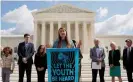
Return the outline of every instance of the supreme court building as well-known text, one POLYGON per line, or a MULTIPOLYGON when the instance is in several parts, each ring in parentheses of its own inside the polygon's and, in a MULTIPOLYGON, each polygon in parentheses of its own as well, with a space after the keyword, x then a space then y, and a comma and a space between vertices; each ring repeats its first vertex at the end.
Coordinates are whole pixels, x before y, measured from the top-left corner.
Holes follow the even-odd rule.
MULTIPOLYGON (((47 45, 45 44, 50 44, 52 45, 54 41, 58 38, 58 29, 63 26, 64 27, 66 28, 68 34, 68 38, 71 40, 74 39, 77 41, 81 40, 82 42, 81 50, 83 54, 83 56, 86 56, 82 59, 85 59, 85 57, 88 61, 89 55, 89 51, 94 45, 93 40, 95 39, 93 38, 98 38, 100 41, 100 45, 105 49, 105 53, 108 54, 108 52, 110 49, 110 42, 112 41, 116 42, 116 43, 120 50, 122 55, 122 52, 126 44, 125 45, 125 40, 128 39, 132 39, 133 42, 133 35, 95 35, 94 30, 95 17, 95 13, 89 10, 81 9, 71 5, 65 4, 59 4, 52 7, 45 9, 41 9, 37 11, 32 13, 34 18, 34 33, 31 38, 31 42, 33 42, 35 46, 36 50, 40 44, 47 45)), ((18 44, 23 41, 23 35, 2 35, 1 38, 1 44, 0 46, 4 47, 6 46, 10 46, 14 51, 15 53, 17 50, 18 44)), ((107 55, 106 57, 108 57, 107 55)))
POLYGON ((93 46, 93 39, 95 38, 94 29, 95 16, 95 12, 89 10, 81 9, 71 5, 65 4, 59 4, 57 5, 56 5, 46 9, 41 9, 37 11, 32 13, 34 18, 34 41, 33 39, 36 48, 41 44, 50 44, 52 45, 54 41, 58 38, 58 29, 63 26, 64 27, 66 28, 69 40, 73 40, 73 39, 77 41, 81 40, 82 42, 82 48, 81 46, 82 52, 87 53, 89 52, 88 49, 93 46))

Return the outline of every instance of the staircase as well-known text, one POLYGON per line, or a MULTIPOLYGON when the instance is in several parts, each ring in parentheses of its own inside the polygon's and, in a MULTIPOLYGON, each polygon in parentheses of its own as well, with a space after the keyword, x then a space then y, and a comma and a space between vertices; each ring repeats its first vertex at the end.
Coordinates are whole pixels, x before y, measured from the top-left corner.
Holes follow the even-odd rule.
MULTIPOLYGON (((82 63, 82 67, 81 76, 80 82, 91 82, 92 78, 91 63, 89 62, 92 62, 84 59, 83 59, 82 63)), ((17 62, 15 68, 15 69, 13 74, 11 74, 10 81, 11 82, 18 82, 18 67, 17 62)), ((111 82, 111 77, 109 75, 109 69, 108 62, 106 61, 105 76, 105 82, 111 82)), ((37 75, 36 70, 34 65, 33 64, 32 71, 32 77, 31 75, 32 79, 31 78, 32 82, 37 82, 37 75)), ((127 82, 127 80, 126 71, 124 70, 123 69, 121 65, 121 73, 123 82, 127 82)), ((46 71, 46 77, 45 75, 46 80, 45 78, 46 82, 48 82, 48 75, 46 71)), ((101 82, 99 80, 99 76, 98 74, 97 82, 101 82)), ((26 82, 26 76, 25 74, 24 82, 26 82)), ((0 77, 0 82, 2 82, 2 81, 0 77)), ((117 79, 116 77, 117 81, 115 82, 118 82, 118 77, 117 79)), ((0 76, 1 77, 1 74, 0 76)))

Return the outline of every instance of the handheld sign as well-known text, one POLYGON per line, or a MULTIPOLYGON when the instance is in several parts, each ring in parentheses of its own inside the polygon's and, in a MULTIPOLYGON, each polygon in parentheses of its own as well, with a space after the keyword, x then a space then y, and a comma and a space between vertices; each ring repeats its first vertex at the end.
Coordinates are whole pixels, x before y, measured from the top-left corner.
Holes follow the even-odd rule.
POLYGON ((77 48, 47 48, 46 51, 47 55, 48 69, 48 82, 78 82, 78 75, 79 69, 78 71, 79 67, 78 69, 79 64, 78 66, 79 62, 79 49, 77 48))

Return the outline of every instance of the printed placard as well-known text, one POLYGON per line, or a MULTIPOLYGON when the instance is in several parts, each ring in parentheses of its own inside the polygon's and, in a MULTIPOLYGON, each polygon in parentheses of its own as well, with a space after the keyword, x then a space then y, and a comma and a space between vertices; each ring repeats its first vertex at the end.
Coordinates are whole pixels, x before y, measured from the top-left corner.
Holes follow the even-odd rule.
POLYGON ((78 82, 78 70, 79 68, 78 69, 79 64, 78 66, 79 58, 79 49, 77 48, 61 48, 63 49, 55 48, 47 48, 46 52, 47 52, 48 69, 48 82, 78 82))

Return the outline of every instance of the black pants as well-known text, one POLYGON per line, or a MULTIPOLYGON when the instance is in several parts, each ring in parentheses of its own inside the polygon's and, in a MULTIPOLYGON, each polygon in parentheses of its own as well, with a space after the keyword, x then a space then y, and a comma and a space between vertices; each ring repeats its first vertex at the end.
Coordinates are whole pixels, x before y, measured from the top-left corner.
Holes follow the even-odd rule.
POLYGON ((127 73, 128 82, 133 82, 132 74, 133 72, 132 70, 127 70, 126 69, 127 73))
POLYGON ((98 70, 96 69, 92 69, 92 75, 93 79, 92 77, 92 82, 97 82, 97 79, 96 81, 97 78, 97 74, 99 70, 100 79, 100 82, 105 82, 104 79, 104 75, 105 67, 101 68, 103 69, 98 70))
POLYGON ((79 82, 80 82, 81 72, 81 63, 79 66, 79 78, 78 76, 79 80, 78 78, 79 82))
POLYGON ((46 69, 42 70, 44 71, 37 71, 38 78, 38 82, 45 82, 45 75, 46 69))
POLYGON ((26 71, 27 81, 27 82, 31 82, 31 74, 32 64, 19 64, 19 82, 25 82, 23 80, 25 71, 26 71))

